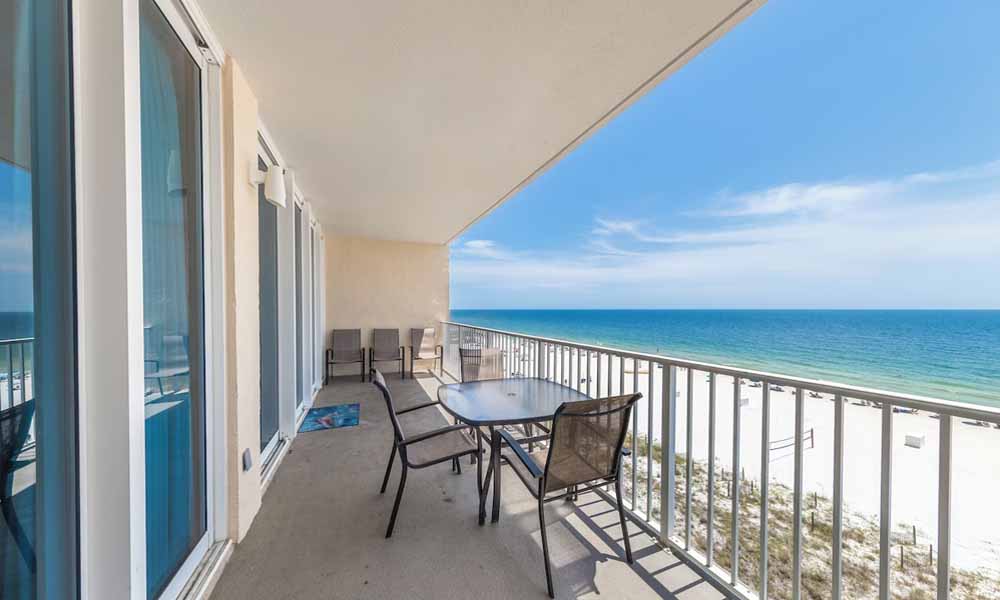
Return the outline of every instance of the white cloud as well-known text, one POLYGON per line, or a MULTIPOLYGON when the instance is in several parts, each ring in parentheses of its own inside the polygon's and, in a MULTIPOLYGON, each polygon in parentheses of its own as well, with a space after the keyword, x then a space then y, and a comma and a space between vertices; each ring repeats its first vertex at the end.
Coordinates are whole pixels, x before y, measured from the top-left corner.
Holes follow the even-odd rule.
POLYGON ((499 247, 494 241, 490 240, 475 239, 466 241, 453 248, 453 250, 456 254, 483 259, 498 260, 507 260, 514 257, 511 253, 499 247))
POLYGON ((707 216, 715 226, 683 229, 660 235, 647 221, 595 219, 594 238, 585 239, 579 249, 556 254, 510 253, 501 261, 468 260, 459 253, 451 265, 458 306, 483 305, 464 301, 463 293, 491 299, 492 306, 615 307, 1000 307, 1000 162, 978 167, 853 184, 831 182, 780 185, 763 192, 732 196, 742 201, 707 216), (731 217, 737 214, 754 216, 736 221, 731 217))

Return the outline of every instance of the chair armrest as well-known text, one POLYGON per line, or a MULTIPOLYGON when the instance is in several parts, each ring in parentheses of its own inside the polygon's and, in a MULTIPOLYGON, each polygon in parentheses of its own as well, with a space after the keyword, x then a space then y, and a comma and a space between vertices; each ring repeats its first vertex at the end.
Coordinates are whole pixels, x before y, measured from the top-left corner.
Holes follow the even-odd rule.
POLYGON ((622 455, 625 456, 630 456, 631 454, 631 450, 628 448, 623 447, 622 450, 622 455))
POLYGON ((543 475, 542 471, 518 442, 510 433, 504 430, 500 430, 499 434, 506 442, 520 461, 521 461, 535 479, 540 479, 543 475))
POLYGON ((421 409, 433 406, 439 405, 441 403, 438 401, 432 401, 417 405, 401 410, 397 410, 396 413, 398 415, 404 414, 421 409))
POLYGON ((404 346, 400 346, 399 349, 399 356, 401 359, 405 358, 405 350, 404 346))
POLYGON ((333 356, 333 352, 332 348, 326 348, 325 353, 326 358, 327 362, 333 361, 332 360, 333 356))
POLYGON ((415 436, 404 441, 401 445, 408 445, 420 442, 441 435, 457 431, 468 430, 470 426, 463 424, 449 426, 434 430, 415 436))

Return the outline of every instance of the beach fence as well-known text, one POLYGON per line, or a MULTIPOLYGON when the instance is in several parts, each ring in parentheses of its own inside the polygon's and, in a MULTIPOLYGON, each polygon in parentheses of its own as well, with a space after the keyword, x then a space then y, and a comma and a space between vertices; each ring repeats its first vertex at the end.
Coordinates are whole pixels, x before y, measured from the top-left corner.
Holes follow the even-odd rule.
MULTIPOLYGON (((881 437, 877 444, 879 483, 877 491, 877 563, 874 568, 878 600, 893 598, 894 566, 909 560, 893 544, 892 485, 893 414, 920 412, 934 414, 938 431, 937 534, 931 555, 936 563, 935 599, 948 600, 951 592, 953 426, 964 419, 1000 426, 1000 409, 707 363, 675 357, 624 350, 445 321, 445 370, 457 380, 459 346, 492 350, 501 364, 504 377, 536 377, 558 382, 595 397, 641 392, 626 441, 633 450, 622 466, 625 488, 623 503, 632 521, 738 599, 816 597, 804 591, 804 535, 815 522, 816 494, 810 503, 804 488, 804 451, 816 445, 815 429, 805 427, 806 402, 832 403, 832 494, 830 505, 830 584, 820 596, 840 600, 845 597, 845 504, 844 500, 845 408, 849 399, 876 408, 881 437), (772 484, 780 497, 790 496, 790 580, 772 593, 769 559, 772 484), (746 433, 741 414, 748 405, 744 392, 751 388, 760 397, 759 456, 743 457, 741 439, 746 433), (771 440, 772 401, 777 393, 792 396, 793 436, 771 440), (781 447, 792 450, 793 474, 791 485, 772 483, 770 454, 781 447), (741 521, 748 499, 759 504, 759 529, 749 557, 741 545, 741 533, 748 529, 741 521), (699 409, 707 410, 708 420, 694 427, 696 372, 704 375, 709 391, 698 398, 699 409), (694 461, 695 438, 707 437, 707 461, 694 461), (753 459, 760 471, 752 476, 757 488, 745 477, 744 458, 753 459), (718 421, 724 416, 732 440, 719 440, 718 421), (707 518, 697 521, 691 516, 694 504, 707 508, 707 518), (727 442, 728 456, 717 455, 718 441, 727 442), (693 483, 707 478, 707 486, 696 492, 693 483), (718 514, 724 507, 723 524, 718 514)), ((613 497, 599 490, 606 500, 613 503, 613 497)))

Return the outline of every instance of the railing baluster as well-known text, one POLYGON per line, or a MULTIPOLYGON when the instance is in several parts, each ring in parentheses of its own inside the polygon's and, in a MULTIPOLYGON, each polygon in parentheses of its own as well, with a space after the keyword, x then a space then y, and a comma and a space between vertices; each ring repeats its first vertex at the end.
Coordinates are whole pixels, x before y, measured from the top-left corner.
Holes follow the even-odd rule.
POLYGON ((880 520, 879 594, 879 599, 884 600, 889 600, 891 588, 890 581, 891 519, 891 481, 892 420, 892 405, 888 402, 882 402, 881 483, 880 520))
POLYGON ((733 390, 733 420, 732 457, 731 530, 731 548, 732 552, 731 561, 731 584, 735 586, 738 580, 739 562, 739 536, 740 464, 740 436, 741 432, 740 377, 734 375, 733 390))
POLYGON ((586 394, 592 397, 591 394, 591 351, 588 349, 586 353, 586 380, 587 389, 586 394))
POLYGON ((685 527, 684 544, 685 550, 690 550, 692 529, 692 509, 693 491, 692 487, 693 473, 693 400, 694 370, 690 366, 687 370, 686 411, 686 448, 685 471, 686 486, 685 491, 685 527))
POLYGON ((22 342, 19 344, 20 352, 20 365, 21 399, 22 404, 26 402, 26 392, 27 388, 26 383, 25 358, 27 342, 22 342))
POLYGON ((768 538, 769 534, 768 521, 768 501, 770 449, 770 393, 769 382, 765 380, 762 383, 762 423, 761 440, 760 523, 760 544, 759 571, 760 581, 759 596, 760 600, 767 600, 768 596, 768 538))
POLYGON ((939 414, 939 464, 938 533, 937 600, 949 600, 950 576, 951 518, 952 485, 952 432, 953 418, 949 415, 939 414))
POLYGON ((560 345, 559 350, 559 383, 564 383, 567 379, 565 376, 565 347, 562 345, 560 345))
MULTIPOLYGON (((647 411, 647 430, 646 434, 647 440, 647 462, 646 469, 647 473, 646 494, 646 512, 647 522, 652 521, 652 508, 653 474, 652 468, 653 460, 653 421, 654 399, 654 376, 655 370, 654 365, 651 361, 647 361, 648 372, 647 383, 647 397, 646 401, 647 411)), ((662 476, 662 463, 661 465, 661 478, 662 476)))
POLYGON ((600 386, 602 371, 602 362, 601 360, 602 356, 599 351, 596 362, 596 378, 597 384, 596 393, 596 397, 602 397, 600 386))
POLYGON ((8 376, 7 380, 8 392, 8 402, 9 400, 8 409, 14 406, 13 374, 14 370, 14 362, 13 343, 8 345, 8 376))
POLYGON ((834 459, 833 490, 832 575, 833 581, 832 600, 842 600, 842 547, 843 525, 843 466, 844 444, 844 409, 842 396, 838 394, 834 398, 835 403, 834 426, 834 459))
MULTIPOLYGON (((637 489, 637 470, 638 442, 638 411, 633 409, 632 414, 632 447, 631 494, 631 510, 636 511, 637 489)), ((638 360, 634 358, 632 362, 633 368, 632 394, 637 393, 638 389, 638 360)))
POLYGON ((708 514, 707 533, 706 566, 711 567, 713 562, 714 530, 714 508, 715 476, 714 472, 715 462, 715 433, 716 399, 715 372, 709 372, 709 423, 708 456, 708 514))
POLYGON ((660 501, 660 529, 663 539, 671 539, 675 534, 676 502, 676 392, 677 367, 663 363, 662 368, 661 411, 661 439, 660 476, 661 480, 660 501))
POLYGON ((801 599, 802 533, 802 505, 803 483, 803 421, 804 417, 803 388, 797 387, 795 393, 795 417, 794 470, 793 515, 793 552, 792 599, 797 600, 801 599))

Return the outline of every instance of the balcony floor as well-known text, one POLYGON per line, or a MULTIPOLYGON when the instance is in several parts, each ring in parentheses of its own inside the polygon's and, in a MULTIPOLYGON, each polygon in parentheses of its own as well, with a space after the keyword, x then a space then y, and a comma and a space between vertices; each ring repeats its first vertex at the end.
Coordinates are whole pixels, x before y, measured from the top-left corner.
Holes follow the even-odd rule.
MULTIPOLYGON (((383 539, 398 479, 398 462, 385 495, 378 494, 392 434, 383 401, 374 386, 353 378, 339 378, 321 391, 315 406, 358 402, 361 406, 360 426, 298 435, 264 497, 262 507, 244 541, 238 545, 212 596, 217 600, 271 600, 297 598, 547 598, 535 501, 508 467, 504 467, 501 523, 477 526, 476 469, 465 461, 461 475, 455 475, 446 464, 411 472, 392 539, 383 539)), ((672 554, 661 549, 632 523, 630 529, 635 565, 626 564, 615 508, 594 494, 585 494, 575 503, 556 501, 546 507, 555 588, 558 598, 652 598, 715 599, 727 597, 672 554)), ((395 374, 388 375, 390 387, 399 408, 434 398, 439 379, 418 372, 418 379, 399 380, 395 374)), ((424 419, 444 420, 435 408, 415 412, 424 419)))

